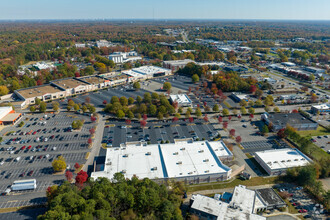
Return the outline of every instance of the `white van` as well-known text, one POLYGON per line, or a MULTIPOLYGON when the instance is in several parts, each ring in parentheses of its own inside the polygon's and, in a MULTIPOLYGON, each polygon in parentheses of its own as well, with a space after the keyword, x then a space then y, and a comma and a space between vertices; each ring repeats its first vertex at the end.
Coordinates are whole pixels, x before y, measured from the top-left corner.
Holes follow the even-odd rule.
POLYGON ((15 159, 17 162, 21 159, 21 158, 20 156, 15 159))

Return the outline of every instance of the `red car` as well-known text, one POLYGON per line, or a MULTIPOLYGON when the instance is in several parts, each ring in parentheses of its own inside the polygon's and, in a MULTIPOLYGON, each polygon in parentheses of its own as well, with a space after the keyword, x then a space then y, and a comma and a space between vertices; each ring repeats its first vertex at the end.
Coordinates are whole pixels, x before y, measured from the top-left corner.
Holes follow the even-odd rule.
POLYGON ((299 204, 295 203, 292 203, 293 206, 297 206, 299 204))
POLYGON ((307 213, 307 210, 305 209, 301 209, 300 208, 299 213, 307 213))
POLYGON ((30 176, 32 175, 34 171, 32 170, 30 171, 29 171, 27 175, 30 176))
POLYGON ((28 146, 29 151, 32 147, 31 144, 30 146, 28 146))
POLYGON ((31 134, 35 135, 37 132, 35 131, 31 134))
POLYGON ((22 145, 21 150, 24 150, 26 147, 27 146, 23 146, 22 145))

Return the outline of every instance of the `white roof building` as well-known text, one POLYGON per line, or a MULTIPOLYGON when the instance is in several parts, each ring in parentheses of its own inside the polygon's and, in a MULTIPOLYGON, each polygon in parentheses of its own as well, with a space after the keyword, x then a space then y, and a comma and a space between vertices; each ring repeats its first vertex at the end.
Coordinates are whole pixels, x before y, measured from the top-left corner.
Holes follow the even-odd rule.
POLYGON ((135 80, 142 80, 155 77, 170 75, 171 73, 171 71, 167 69, 161 67, 153 66, 141 66, 141 67, 130 69, 132 70, 128 70, 121 72, 123 73, 130 76, 135 78, 135 80))
POLYGON ((171 144, 154 144, 150 145, 138 143, 129 143, 119 148, 108 148, 105 162, 104 171, 92 172, 91 177, 95 178, 102 177, 113 178, 114 174, 120 172, 124 174, 126 178, 131 178, 134 176, 141 178, 158 179, 163 180, 169 178, 173 178, 185 181, 197 181, 201 182, 208 181, 218 181, 230 179, 231 169, 223 164, 219 158, 225 156, 232 157, 232 153, 226 148, 223 142, 214 142, 202 141, 194 142, 185 140, 176 142, 171 144))
POLYGON ((184 94, 177 94, 175 95, 170 95, 170 99, 172 103, 175 102, 177 102, 179 106, 190 106, 192 105, 192 101, 189 99, 188 95, 184 94))
POLYGON ((269 175, 278 175, 283 174, 287 171, 286 170, 290 168, 304 166, 308 165, 313 161, 297 149, 291 148, 287 148, 283 149, 269 150, 257 152, 255 154, 255 158, 258 163, 262 166, 269 175))
POLYGON ((264 220, 267 218, 253 213, 258 210, 262 210, 266 209, 262 202, 254 190, 247 189, 245 186, 240 185, 235 187, 231 201, 228 203, 221 201, 205 196, 197 194, 198 195, 192 195, 191 202, 191 212, 196 215, 202 219, 209 219, 226 220, 239 219, 260 220, 264 220))
POLYGON ((330 112, 330 104, 324 103, 323 104, 312 106, 312 111, 315 112, 319 111, 320 112, 330 112))

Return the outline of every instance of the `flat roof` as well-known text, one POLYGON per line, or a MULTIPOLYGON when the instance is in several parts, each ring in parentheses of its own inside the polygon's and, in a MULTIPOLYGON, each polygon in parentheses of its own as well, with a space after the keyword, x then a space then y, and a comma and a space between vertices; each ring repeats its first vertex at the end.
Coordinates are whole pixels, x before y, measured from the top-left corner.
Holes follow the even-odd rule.
POLYGON ((91 84, 95 85, 96 84, 103 83, 105 80, 103 78, 95 76, 89 76, 85 77, 82 77, 78 78, 78 79, 88 83, 91 84))
POLYGON ((136 68, 132 69, 132 71, 139 73, 143 75, 151 75, 156 73, 165 72, 163 71, 168 71, 170 70, 161 67, 155 66, 143 66, 136 68))
POLYGON ((164 64, 177 65, 185 65, 191 62, 195 63, 196 62, 190 59, 185 59, 183 60, 174 60, 164 61, 163 60, 164 64))
POLYGON ((330 109, 330 104, 324 103, 324 104, 312 106, 313 107, 320 110, 326 110, 330 109))
POLYGON ((269 188, 265 188, 261 189, 257 189, 255 190, 257 194, 261 197, 261 199, 267 206, 278 205, 286 205, 286 204, 282 199, 274 190, 275 189, 269 188))
POLYGON ((187 95, 185 94, 177 94, 175 95, 170 95, 170 99, 174 102, 177 102, 179 104, 184 104, 191 103, 191 101, 187 95))
POLYGON ((59 89, 54 86, 50 85, 42 85, 38 86, 24 89, 16 90, 16 92, 17 92, 26 99, 41 96, 48 94, 60 92, 62 92, 63 91, 59 89))
POLYGON ((308 164, 313 161, 297 149, 291 148, 284 148, 286 149, 281 149, 262 151, 256 152, 255 155, 263 161, 267 167, 271 170, 282 169, 286 169, 296 167, 309 165, 308 164))
POLYGON ((88 83, 83 82, 73 78, 66 78, 68 79, 63 79, 57 80, 50 82, 62 88, 67 89, 71 88, 75 88, 82 85, 88 85, 88 83))
POLYGON ((300 114, 301 113, 276 113, 272 114, 265 114, 267 115, 267 119, 272 122, 273 125, 280 125, 285 126, 288 124, 290 124, 292 126, 300 124, 314 124, 316 123, 300 114))
POLYGON ((8 114, 2 118, 0 120, 3 122, 12 122, 18 118, 21 114, 22 113, 10 113, 8 114))
POLYGON ((209 141, 200 141, 196 142, 188 141, 177 141, 179 142, 168 144, 154 144, 150 145, 138 143, 127 143, 126 145, 119 148, 108 148, 107 150, 104 171, 94 172, 92 173, 92 177, 107 177, 112 180, 114 174, 118 172, 122 172, 126 178, 130 178, 135 175, 139 178, 147 178, 151 179, 164 178, 181 177, 199 175, 203 175, 229 172, 230 168, 222 164, 219 157, 230 153, 229 149, 223 150, 220 149, 226 148, 222 142, 209 144, 209 141))
POLYGON ((194 194, 191 199, 193 200, 191 207, 192 208, 214 216, 217 216, 222 213, 226 212, 226 211, 228 204, 210 197, 198 194, 194 194))

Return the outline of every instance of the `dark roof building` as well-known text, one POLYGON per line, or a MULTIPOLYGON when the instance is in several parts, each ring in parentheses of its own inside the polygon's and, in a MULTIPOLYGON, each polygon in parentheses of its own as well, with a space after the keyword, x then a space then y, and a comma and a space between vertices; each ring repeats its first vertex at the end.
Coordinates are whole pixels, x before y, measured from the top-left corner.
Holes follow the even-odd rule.
POLYGON ((283 128, 286 128, 287 124, 298 130, 316 130, 319 124, 305 117, 299 113, 280 113, 270 114, 266 112, 261 115, 262 120, 264 120, 267 125, 271 124, 272 125, 272 129, 273 131, 277 131, 283 128))
POLYGON ((262 189, 257 189, 255 190, 257 195, 259 198, 267 208, 268 210, 271 209, 283 207, 287 206, 286 205, 286 204, 278 194, 271 188, 266 188, 262 189))

